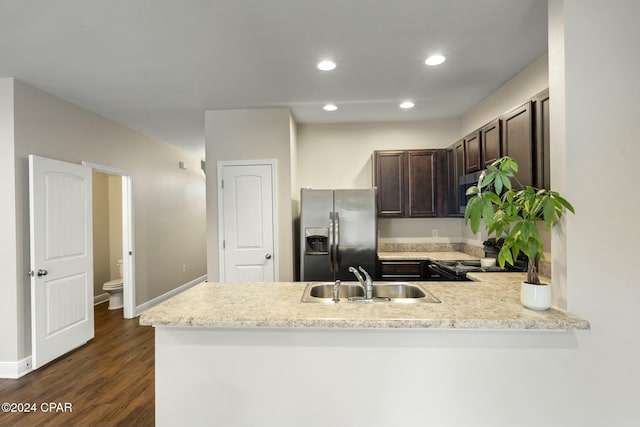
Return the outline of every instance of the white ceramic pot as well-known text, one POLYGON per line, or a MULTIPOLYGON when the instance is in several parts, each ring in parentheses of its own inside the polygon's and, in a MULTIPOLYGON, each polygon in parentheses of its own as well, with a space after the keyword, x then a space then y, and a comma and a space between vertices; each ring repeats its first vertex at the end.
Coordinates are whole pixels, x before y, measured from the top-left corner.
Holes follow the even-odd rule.
POLYGON ((551 306, 552 299, 551 290, 551 286, 547 285, 536 285, 523 282, 521 286, 521 303, 528 308, 541 311, 549 309, 551 306))
POLYGON ((494 258, 482 258, 480 261, 481 267, 485 268, 490 267, 495 267, 496 265, 496 259, 494 258))

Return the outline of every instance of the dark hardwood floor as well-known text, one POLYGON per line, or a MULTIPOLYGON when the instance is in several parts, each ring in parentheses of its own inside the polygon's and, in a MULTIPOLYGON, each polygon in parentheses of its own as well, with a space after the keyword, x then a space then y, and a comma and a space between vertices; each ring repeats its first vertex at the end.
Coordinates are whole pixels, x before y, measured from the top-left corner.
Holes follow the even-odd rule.
POLYGON ((88 426, 92 427, 155 426, 154 332, 152 327, 138 325, 138 319, 123 319, 122 309, 109 311, 105 302, 95 307, 95 337, 84 346, 17 380, 0 379, 0 403, 8 402, 36 404, 37 413, 0 413, 0 426, 88 426), (42 405, 50 402, 63 404, 58 409, 64 409, 64 403, 71 403, 71 412, 46 412, 41 411, 42 405))

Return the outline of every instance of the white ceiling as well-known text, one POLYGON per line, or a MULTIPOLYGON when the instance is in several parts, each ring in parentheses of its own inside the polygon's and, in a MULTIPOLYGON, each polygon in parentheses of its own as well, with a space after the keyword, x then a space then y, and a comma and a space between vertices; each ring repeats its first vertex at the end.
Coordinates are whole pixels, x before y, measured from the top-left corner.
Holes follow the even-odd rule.
POLYGON ((110 0, 66 0, 62 1, 0 0, 0 77, 13 77, 133 128, 186 149, 204 158, 204 110, 282 106, 290 107, 297 123, 311 123, 418 120, 459 117, 547 51, 547 0, 110 0), (339 66, 333 72, 319 72, 314 65, 324 57, 333 58, 339 66), (437 68, 424 65, 425 57, 440 51, 448 60, 437 68), (396 105, 408 97, 416 103, 414 110, 400 110, 396 105), (340 109, 329 114, 321 109, 326 102, 336 103, 340 109))

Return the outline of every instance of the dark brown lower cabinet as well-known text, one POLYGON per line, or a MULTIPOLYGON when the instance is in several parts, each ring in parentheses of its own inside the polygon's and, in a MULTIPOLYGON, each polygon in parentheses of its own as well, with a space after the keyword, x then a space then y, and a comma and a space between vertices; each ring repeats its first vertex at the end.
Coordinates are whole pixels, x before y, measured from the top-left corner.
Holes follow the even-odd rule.
POLYGON ((424 281, 447 280, 435 275, 429 269, 430 260, 380 260, 378 266, 378 276, 377 280, 388 281, 424 281))
POLYGON ((427 280, 428 276, 428 266, 424 264, 428 261, 414 260, 401 260, 397 261, 380 261, 379 266, 380 280, 389 281, 416 281, 427 280))

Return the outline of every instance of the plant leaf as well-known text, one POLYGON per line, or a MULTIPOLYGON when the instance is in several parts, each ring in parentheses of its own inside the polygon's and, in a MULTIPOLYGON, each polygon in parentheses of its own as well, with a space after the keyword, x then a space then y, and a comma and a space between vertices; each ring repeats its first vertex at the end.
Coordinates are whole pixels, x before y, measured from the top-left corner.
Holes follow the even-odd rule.
POLYGON ((552 193, 552 197, 556 200, 564 207, 571 212, 575 214, 575 212, 574 208, 567 200, 562 197, 557 193, 552 193))
POLYGON ((482 204, 483 198, 477 196, 471 198, 468 203, 465 210, 465 221, 470 220, 470 225, 473 233, 477 233, 479 228, 482 211, 482 204))
POLYGON ((557 222, 556 211, 556 206, 553 199, 549 197, 545 199, 543 207, 544 219, 545 224, 547 230, 550 230, 553 224, 557 222))
POLYGON ((535 258, 538 253, 539 249, 539 245, 538 241, 534 239, 530 239, 525 249, 524 250, 525 256, 526 254, 530 262, 535 262, 535 258))
POLYGON ((495 193, 497 194, 501 194, 503 189, 503 181, 500 175, 496 175, 495 182, 495 193))
POLYGON ((503 245, 498 254, 499 262, 501 258, 503 262, 500 262, 500 266, 504 269, 505 262, 511 264, 509 265, 514 265, 512 254, 509 246, 507 245, 503 245))
POLYGON ((493 225, 494 219, 494 213, 493 204, 492 204, 490 199, 486 198, 484 200, 484 205, 482 211, 482 217, 487 227, 491 227, 493 225))

